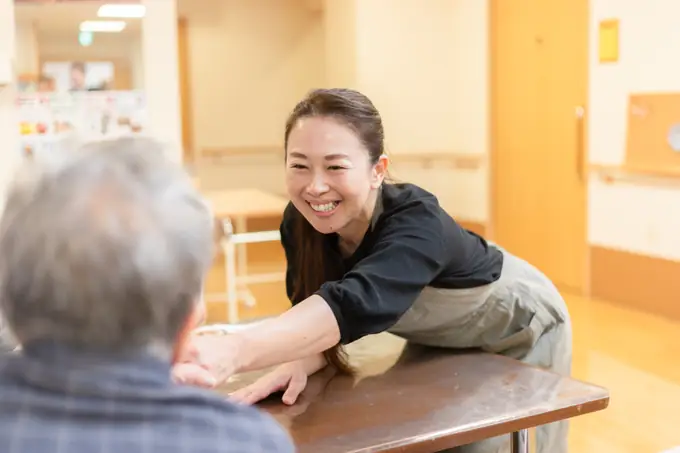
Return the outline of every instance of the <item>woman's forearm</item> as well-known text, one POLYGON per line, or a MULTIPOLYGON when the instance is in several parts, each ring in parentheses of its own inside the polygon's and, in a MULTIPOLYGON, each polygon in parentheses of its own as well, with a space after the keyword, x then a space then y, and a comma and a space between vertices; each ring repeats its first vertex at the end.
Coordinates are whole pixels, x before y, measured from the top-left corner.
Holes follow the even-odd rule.
POLYGON ((319 354, 337 344, 340 340, 340 333, 337 321, 332 311, 326 302, 319 295, 313 295, 293 307, 278 317, 269 319, 254 327, 242 331, 232 336, 236 349, 236 372, 244 372, 302 359, 319 354))
POLYGON ((309 376, 317 372, 326 366, 327 362, 325 357, 322 352, 299 360, 303 367, 307 375, 309 376))

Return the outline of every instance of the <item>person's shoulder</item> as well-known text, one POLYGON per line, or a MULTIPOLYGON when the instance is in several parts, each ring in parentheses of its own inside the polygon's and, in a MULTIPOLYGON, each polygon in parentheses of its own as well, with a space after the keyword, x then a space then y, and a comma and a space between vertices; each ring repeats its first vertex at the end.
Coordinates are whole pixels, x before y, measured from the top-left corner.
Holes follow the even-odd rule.
POLYGON ((434 194, 421 187, 411 183, 391 183, 383 185, 382 194, 382 208, 384 217, 419 215, 425 214, 427 217, 438 218, 446 213, 441 207, 437 198, 434 194))
POLYGON ((204 436, 214 435, 215 453, 247 453, 252 452, 291 453, 295 451, 293 442, 287 431, 269 414, 253 406, 240 405, 206 391, 190 388, 183 388, 181 392, 185 399, 192 400, 192 410, 182 416, 183 422, 189 422, 190 427, 185 425, 182 429, 194 431, 190 435, 203 437, 202 441, 204 445, 210 444, 204 436), (210 426, 214 429, 205 429, 210 426))

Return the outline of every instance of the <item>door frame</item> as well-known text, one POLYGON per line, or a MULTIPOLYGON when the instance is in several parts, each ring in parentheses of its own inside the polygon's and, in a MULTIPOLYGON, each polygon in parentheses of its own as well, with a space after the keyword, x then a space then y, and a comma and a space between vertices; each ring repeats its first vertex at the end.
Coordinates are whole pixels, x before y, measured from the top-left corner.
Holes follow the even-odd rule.
POLYGON ((178 70, 180 94, 180 100, 183 154, 183 159, 184 163, 197 163, 197 151, 193 149, 193 125, 191 80, 188 20, 184 17, 179 17, 177 23, 177 36, 178 70))
MULTIPOLYGON (((498 203, 496 194, 499 189, 497 184, 498 166, 498 145, 496 137, 498 136, 498 124, 495 113, 498 100, 495 80, 497 73, 495 58, 497 51, 495 43, 498 28, 497 21, 497 2, 506 0, 488 0, 488 45, 487 53, 488 59, 488 84, 489 102, 488 114, 489 134, 488 140, 489 166, 487 181, 488 206, 486 231, 489 239, 495 240, 496 215, 498 203)), ((586 29, 587 57, 585 74, 586 80, 583 125, 583 153, 582 170, 584 177, 584 195, 585 243, 581 245, 585 248, 583 268, 584 272, 582 279, 582 296, 591 296, 591 258, 592 250, 588 238, 588 231, 589 219, 588 212, 590 179, 589 148, 589 117, 590 91, 590 46, 592 36, 590 22, 591 15, 589 6, 586 13, 588 25, 586 29)))

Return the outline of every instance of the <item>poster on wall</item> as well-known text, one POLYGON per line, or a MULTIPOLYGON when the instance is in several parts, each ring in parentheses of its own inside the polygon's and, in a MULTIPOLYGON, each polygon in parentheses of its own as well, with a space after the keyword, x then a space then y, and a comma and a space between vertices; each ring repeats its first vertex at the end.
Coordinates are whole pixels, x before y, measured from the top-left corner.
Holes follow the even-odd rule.
POLYGON ((111 92, 32 93, 20 94, 17 99, 17 105, 19 116, 20 142, 21 152, 24 157, 34 159, 47 159, 65 138, 74 138, 86 141, 99 140, 146 133, 147 122, 146 102, 143 93, 138 91, 117 91, 111 92))
POLYGON ((44 62, 42 69, 42 74, 47 77, 53 80, 53 90, 57 92, 102 91, 110 89, 114 79, 115 73, 113 62, 44 62))

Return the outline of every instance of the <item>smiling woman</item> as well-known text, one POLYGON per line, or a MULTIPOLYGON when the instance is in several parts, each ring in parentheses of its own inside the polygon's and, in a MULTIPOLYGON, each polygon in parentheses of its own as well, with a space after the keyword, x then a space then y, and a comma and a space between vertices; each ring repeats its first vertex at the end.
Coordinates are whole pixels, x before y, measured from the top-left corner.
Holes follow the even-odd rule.
MULTIPOLYGON (((286 171, 286 186, 294 209, 287 209, 293 219, 295 243, 301 245, 297 255, 287 257, 289 262, 295 262, 295 269, 305 270, 293 281, 292 275, 287 277, 287 292, 292 302, 297 303, 311 296, 326 282, 341 279, 343 272, 342 262, 329 262, 325 246, 326 234, 337 233, 339 247, 344 255, 349 256, 357 249, 369 226, 378 198, 378 191, 386 175, 388 160, 383 148, 384 133, 379 113, 369 99, 351 90, 318 90, 298 104, 289 117, 285 129, 286 171)), ((343 372, 351 372, 341 345, 336 345, 324 354, 327 361, 343 372)))
POLYGON ((289 195, 292 202, 319 233, 338 233, 345 241, 357 243, 365 233, 377 199, 377 190, 384 180, 388 161, 383 149, 383 132, 380 118, 370 101, 348 90, 337 93, 329 92, 310 97, 308 102, 300 104, 291 115, 286 126, 285 146, 286 150, 286 181, 289 195), (367 177, 370 184, 365 183, 367 177))

